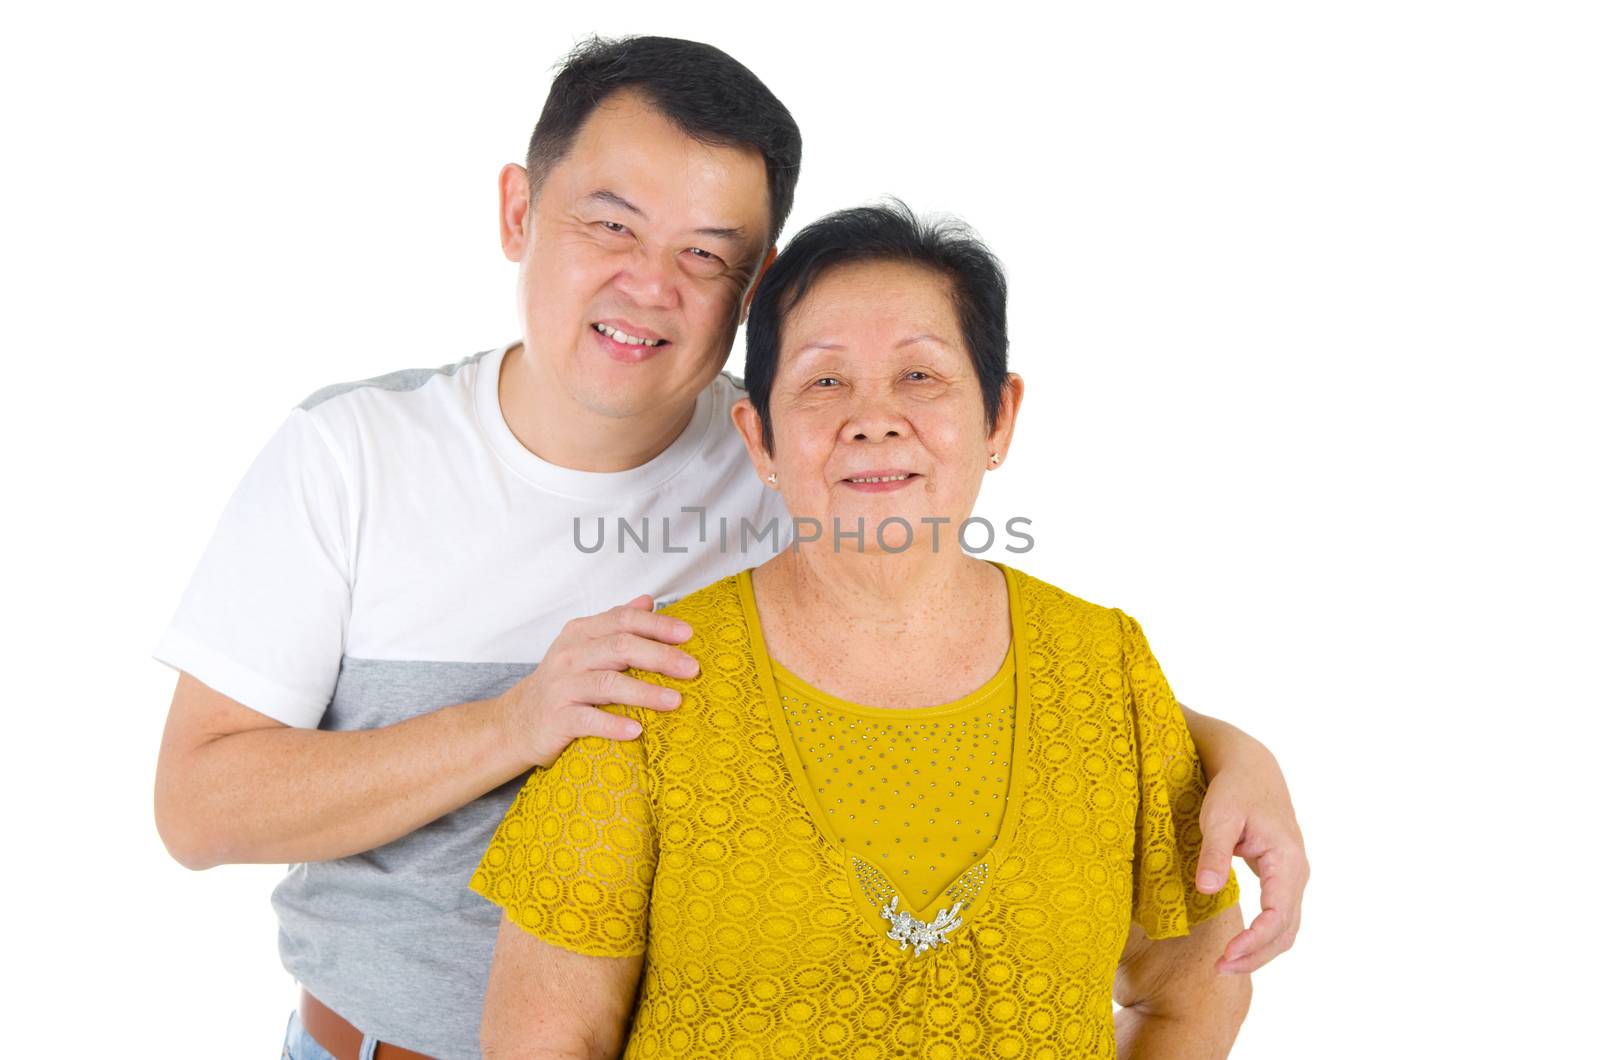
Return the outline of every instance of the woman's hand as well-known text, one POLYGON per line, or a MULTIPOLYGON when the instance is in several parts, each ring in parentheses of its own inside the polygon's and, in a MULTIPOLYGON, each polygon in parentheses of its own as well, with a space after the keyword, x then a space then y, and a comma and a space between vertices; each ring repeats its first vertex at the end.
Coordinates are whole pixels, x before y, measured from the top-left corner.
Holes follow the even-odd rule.
POLYGON ((1265 746, 1234 726, 1182 708, 1209 778, 1209 787, 1200 814, 1203 841, 1195 885, 1203 893, 1212 894, 1224 887, 1233 855, 1241 857, 1261 881, 1261 911, 1246 929, 1229 941, 1215 967, 1222 974, 1256 971, 1292 946, 1299 930, 1303 895, 1309 876, 1309 864, 1285 779, 1273 755, 1265 746))

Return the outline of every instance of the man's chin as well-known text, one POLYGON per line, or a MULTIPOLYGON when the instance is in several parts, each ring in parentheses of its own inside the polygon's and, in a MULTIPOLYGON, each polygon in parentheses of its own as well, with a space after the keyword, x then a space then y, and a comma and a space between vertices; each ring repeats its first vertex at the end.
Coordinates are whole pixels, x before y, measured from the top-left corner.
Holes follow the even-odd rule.
POLYGON ((611 387, 586 387, 578 397, 583 407, 592 414, 619 421, 644 420, 658 420, 665 415, 670 415, 675 408, 679 411, 693 404, 696 395, 691 394, 679 400, 656 387, 625 383, 611 387))

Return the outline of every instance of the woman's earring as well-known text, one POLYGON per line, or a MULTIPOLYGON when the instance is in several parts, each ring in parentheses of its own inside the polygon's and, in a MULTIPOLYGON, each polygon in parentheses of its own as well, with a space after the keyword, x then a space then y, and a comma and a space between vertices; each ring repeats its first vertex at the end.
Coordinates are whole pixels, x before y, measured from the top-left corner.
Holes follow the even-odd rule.
POLYGON ((777 483, 777 477, 775 472, 767 474, 767 482, 775 487, 777 483))
POLYGON ((989 461, 991 465, 998 465, 1000 459, 998 454, 990 454, 989 461))

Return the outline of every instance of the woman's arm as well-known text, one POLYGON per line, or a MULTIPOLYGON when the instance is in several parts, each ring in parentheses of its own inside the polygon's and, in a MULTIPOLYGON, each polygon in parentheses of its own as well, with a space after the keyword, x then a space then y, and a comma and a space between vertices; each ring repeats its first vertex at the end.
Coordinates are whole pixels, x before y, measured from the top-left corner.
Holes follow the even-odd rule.
POLYGON ((1219 975, 1212 965, 1224 942, 1243 925, 1237 904, 1192 927, 1187 936, 1151 941, 1137 924, 1131 924, 1129 938, 1116 973, 1113 997, 1122 1008, 1115 1015, 1117 1054, 1122 1060, 1214 1060, 1227 1057, 1250 1004, 1251 986, 1247 975, 1219 975))
POLYGON ((620 1053, 642 970, 643 956, 618 958, 585 956, 545 942, 503 916, 494 951, 479 1038, 485 1058, 494 1060, 610 1060, 620 1053))
POLYGON ((1195 884, 1202 893, 1213 894, 1226 883, 1232 856, 1241 856, 1261 881, 1261 911, 1249 928, 1228 942, 1216 967, 1224 973, 1253 972, 1293 945, 1300 923, 1301 903, 1310 872, 1304 842, 1281 769, 1271 752, 1257 740, 1230 724, 1180 706, 1210 783, 1199 815, 1203 839, 1195 884))

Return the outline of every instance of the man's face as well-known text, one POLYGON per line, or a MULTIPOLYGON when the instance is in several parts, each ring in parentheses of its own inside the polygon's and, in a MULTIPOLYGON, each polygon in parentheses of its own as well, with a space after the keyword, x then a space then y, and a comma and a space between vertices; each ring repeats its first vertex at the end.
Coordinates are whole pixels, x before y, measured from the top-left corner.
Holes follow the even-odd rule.
POLYGON ((721 369, 731 349, 745 298, 770 243, 765 162, 754 148, 709 146, 694 140, 633 93, 618 92, 597 106, 563 159, 548 174, 535 202, 518 217, 502 212, 506 256, 520 262, 519 293, 529 351, 579 406, 600 415, 622 418, 691 401, 721 369))

